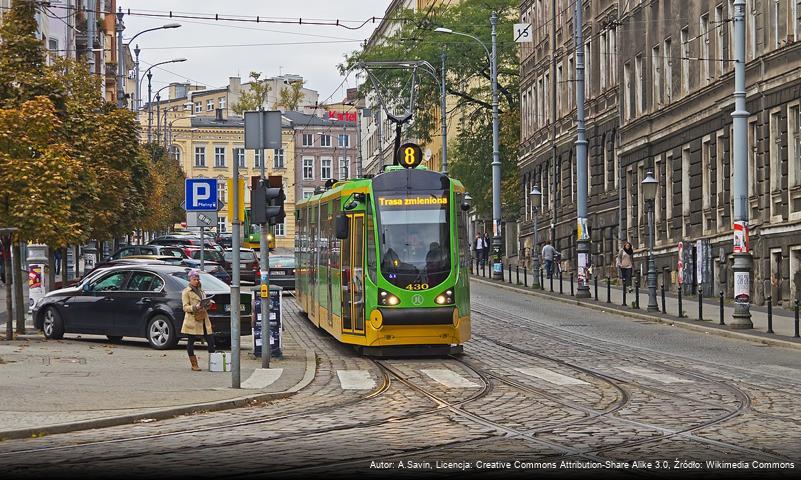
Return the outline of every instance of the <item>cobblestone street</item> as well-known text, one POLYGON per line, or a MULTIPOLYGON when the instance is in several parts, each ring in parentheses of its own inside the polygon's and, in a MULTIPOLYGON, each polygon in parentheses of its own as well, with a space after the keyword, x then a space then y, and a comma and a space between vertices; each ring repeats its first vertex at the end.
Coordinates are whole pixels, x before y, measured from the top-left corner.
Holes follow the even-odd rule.
MULTIPOLYGON (((317 354, 316 378, 292 397, 245 408, 183 416, 169 420, 0 442, 0 464, 9 476, 39 477, 51 473, 79 476, 89 468, 106 476, 129 477, 149 465, 149 476, 173 476, 196 472, 230 477, 280 474, 284 479, 350 472, 419 474, 423 472, 507 474, 558 473, 566 467, 624 467, 620 472, 642 474, 643 470, 630 470, 634 461, 651 473, 707 474, 710 466, 745 462, 751 471, 795 477, 801 455, 798 409, 801 393, 801 356, 795 351, 695 333, 655 323, 641 322, 594 310, 503 291, 494 286, 473 283, 473 337, 460 357, 375 360, 358 356, 294 314, 286 325, 298 345, 317 354)), ((295 303, 285 302, 297 314, 295 303)), ((721 476, 735 471, 720 469, 721 476)))

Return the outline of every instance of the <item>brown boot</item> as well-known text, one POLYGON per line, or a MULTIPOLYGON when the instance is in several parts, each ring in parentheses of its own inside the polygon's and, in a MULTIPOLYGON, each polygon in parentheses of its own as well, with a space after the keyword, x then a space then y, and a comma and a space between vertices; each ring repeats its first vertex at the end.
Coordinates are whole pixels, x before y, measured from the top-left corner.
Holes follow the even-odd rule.
POLYGON ((191 370, 194 371, 201 371, 201 369, 198 364, 197 356, 193 355, 189 357, 191 365, 191 370))

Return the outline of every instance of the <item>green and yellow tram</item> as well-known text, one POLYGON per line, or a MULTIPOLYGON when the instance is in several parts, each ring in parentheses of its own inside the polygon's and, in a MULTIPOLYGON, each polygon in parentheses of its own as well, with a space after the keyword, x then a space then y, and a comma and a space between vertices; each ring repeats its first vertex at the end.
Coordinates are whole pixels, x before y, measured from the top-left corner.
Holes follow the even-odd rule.
POLYGON ((312 323, 327 331, 340 342, 354 345, 368 355, 427 354, 460 353, 471 332, 469 285, 469 240, 466 235, 465 190, 459 181, 421 167, 413 168, 387 167, 386 171, 372 178, 338 182, 326 191, 297 203, 296 278, 296 297, 312 323))

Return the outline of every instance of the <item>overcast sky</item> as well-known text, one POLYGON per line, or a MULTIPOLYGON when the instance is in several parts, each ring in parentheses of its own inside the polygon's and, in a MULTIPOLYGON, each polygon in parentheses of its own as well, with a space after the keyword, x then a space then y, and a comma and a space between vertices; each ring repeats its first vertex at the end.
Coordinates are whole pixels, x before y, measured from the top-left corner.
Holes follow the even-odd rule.
MULTIPOLYGON (((250 71, 257 71, 268 77, 284 73, 299 74, 305 79, 307 87, 318 91, 321 102, 330 96, 330 101, 339 101, 345 96, 345 88, 356 86, 353 74, 344 82, 336 67, 345 54, 359 48, 361 42, 369 37, 377 24, 369 23, 357 31, 335 26, 291 25, 154 17, 126 14, 124 36, 126 44, 133 35, 143 30, 174 22, 183 25, 178 29, 159 30, 142 34, 133 42, 140 45, 140 69, 142 73, 152 64, 176 58, 187 57, 187 62, 164 65, 153 69, 153 92, 171 82, 188 81, 212 87, 227 86, 229 76, 239 75, 245 83, 250 71), (269 44, 256 46, 231 46, 244 44, 269 44), (287 45, 274 45, 281 43, 295 43, 287 45)), ((346 20, 353 26, 373 16, 382 17, 391 0, 216 0, 119 0, 118 5, 135 13, 161 14, 170 11, 182 14, 208 16, 213 15, 268 19, 304 19, 320 21, 346 20)))

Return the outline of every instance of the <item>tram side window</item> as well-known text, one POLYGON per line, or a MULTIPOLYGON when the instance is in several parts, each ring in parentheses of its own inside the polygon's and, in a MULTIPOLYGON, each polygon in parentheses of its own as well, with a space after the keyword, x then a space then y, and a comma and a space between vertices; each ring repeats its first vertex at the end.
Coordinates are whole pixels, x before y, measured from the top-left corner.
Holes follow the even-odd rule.
POLYGON ((458 192, 455 196, 454 208, 456 209, 455 214, 457 218, 457 227, 459 256, 459 265, 464 268, 468 267, 469 259, 470 243, 467 237, 466 224, 466 212, 462 211, 460 207, 463 201, 464 195, 458 192))
POLYGON ((321 266, 329 266, 329 251, 328 244, 330 236, 329 234, 330 216, 328 203, 320 204, 320 225, 319 230, 320 260, 319 262, 321 266))
POLYGON ((377 283, 376 276, 377 267, 376 252, 375 235, 374 220, 372 210, 372 205, 368 196, 365 205, 366 203, 366 219, 367 225, 366 229, 367 251, 367 267, 369 278, 375 283, 377 283))
POLYGON ((339 217, 341 213, 340 198, 335 198, 330 204, 330 213, 329 218, 328 231, 330 250, 330 259, 332 268, 337 270, 341 269, 340 248, 341 241, 335 237, 334 226, 335 219, 339 217))

